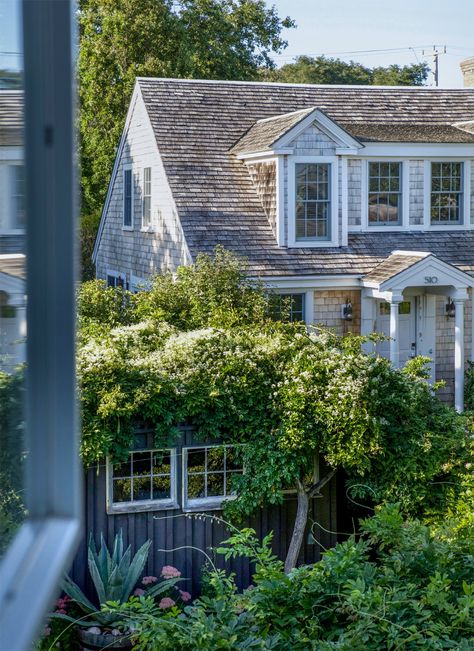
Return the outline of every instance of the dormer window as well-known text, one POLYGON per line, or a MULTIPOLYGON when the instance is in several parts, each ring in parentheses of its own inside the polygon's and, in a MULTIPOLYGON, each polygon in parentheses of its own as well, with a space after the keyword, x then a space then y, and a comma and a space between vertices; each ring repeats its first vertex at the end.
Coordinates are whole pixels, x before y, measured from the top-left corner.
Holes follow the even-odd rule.
POLYGON ((462 223, 463 201, 463 163, 459 162, 431 162, 431 223, 434 225, 453 225, 462 223))
POLYGON ((399 162, 369 162, 368 169, 369 176, 368 181, 369 192, 368 193, 368 222, 369 226, 386 226, 400 225, 402 222, 401 216, 402 208, 402 164, 399 162))
POLYGON ((296 232, 296 241, 330 240, 331 228, 330 211, 331 205, 330 176, 330 165, 326 163, 296 163, 295 167, 296 181, 296 210, 295 214, 296 232))

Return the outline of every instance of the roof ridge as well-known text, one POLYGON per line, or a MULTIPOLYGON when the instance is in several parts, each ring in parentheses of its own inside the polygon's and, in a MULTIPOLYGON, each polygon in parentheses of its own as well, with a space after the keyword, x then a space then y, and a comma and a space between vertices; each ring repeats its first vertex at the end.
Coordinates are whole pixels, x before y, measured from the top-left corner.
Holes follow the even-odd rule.
POLYGON ((145 81, 154 81, 205 84, 221 84, 263 86, 273 86, 303 88, 336 88, 353 89, 376 90, 404 90, 410 92, 414 91, 441 92, 451 92, 474 93, 474 87, 452 88, 444 88, 429 86, 398 86, 376 85, 360 85, 338 84, 308 84, 298 83, 276 82, 249 81, 235 80, 196 79, 169 77, 136 77, 136 82, 145 81))
POLYGON ((293 111, 285 113, 278 114, 274 116, 259 119, 253 124, 257 124, 266 122, 279 119, 300 113, 310 113, 318 109, 314 106, 309 108, 304 109, 300 109, 293 111))

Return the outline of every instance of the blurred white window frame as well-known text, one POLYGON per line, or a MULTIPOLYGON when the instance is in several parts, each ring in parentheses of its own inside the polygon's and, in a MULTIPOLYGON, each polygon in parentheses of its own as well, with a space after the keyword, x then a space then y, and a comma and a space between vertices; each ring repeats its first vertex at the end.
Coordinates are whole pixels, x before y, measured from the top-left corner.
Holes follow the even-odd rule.
POLYGON ((28 516, 0 564, 0 648, 10 651, 23 651, 31 647, 57 594, 61 577, 73 559, 80 532, 81 496, 80 469, 78 455, 78 428, 75 395, 75 305, 74 301, 76 207, 75 168, 73 47, 75 4, 70 0, 22 0, 25 84, 25 138, 27 238, 27 340, 26 445, 28 450, 25 485, 28 516))

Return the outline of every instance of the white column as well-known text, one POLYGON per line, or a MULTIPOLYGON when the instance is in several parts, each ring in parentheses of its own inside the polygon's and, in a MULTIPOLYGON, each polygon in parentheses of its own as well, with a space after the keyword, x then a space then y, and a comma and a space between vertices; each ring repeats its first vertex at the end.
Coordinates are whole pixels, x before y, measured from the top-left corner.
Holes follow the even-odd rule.
MULTIPOLYGON (((361 335, 363 336, 368 335, 373 333, 375 329, 375 309, 376 303, 375 299, 368 295, 367 290, 362 289, 361 296, 361 335)), ((362 345, 362 350, 367 354, 373 353, 375 349, 374 345, 371 341, 362 345)))
POLYGON ((393 296, 390 300, 390 361, 395 368, 398 368, 399 364, 399 304, 402 300, 402 297, 398 296, 393 296))
POLYGON ((455 409, 460 412, 464 410, 464 304, 467 296, 456 295, 454 298, 455 310, 455 376, 454 380, 455 386, 455 409))

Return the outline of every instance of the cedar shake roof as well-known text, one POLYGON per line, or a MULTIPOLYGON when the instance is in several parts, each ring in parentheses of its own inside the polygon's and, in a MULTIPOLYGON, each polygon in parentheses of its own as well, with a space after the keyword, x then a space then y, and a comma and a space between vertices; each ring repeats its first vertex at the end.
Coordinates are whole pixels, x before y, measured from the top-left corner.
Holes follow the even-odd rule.
POLYGON ((0 90, 0 146, 17 146, 23 144, 23 91, 0 90))
POLYGON ((470 132, 469 123, 465 126, 446 124, 424 124, 370 123, 360 123, 355 122, 341 124, 349 133, 361 142, 405 142, 428 143, 474 143, 474 127, 470 132))
POLYGON ((257 152, 271 149, 271 145, 289 131, 314 110, 314 107, 302 110, 257 121, 232 148, 230 151, 235 154, 257 152))
POLYGON ((199 252, 211 252, 219 244, 247 258, 250 273, 265 276, 280 276, 326 274, 366 274, 397 249, 430 251, 441 259, 474 275, 474 232, 399 232, 350 234, 348 247, 337 248, 293 248, 279 247, 245 164, 228 151, 260 120, 316 107, 340 124, 381 124, 430 127, 474 120, 474 89, 447 89, 411 87, 317 86, 266 83, 154 79, 139 78, 138 82, 157 142, 189 249, 194 258, 199 252))
POLYGON ((378 265, 363 278, 365 282, 381 284, 416 264, 429 255, 428 253, 414 252, 411 255, 407 252, 402 252, 394 251, 388 258, 378 265))

